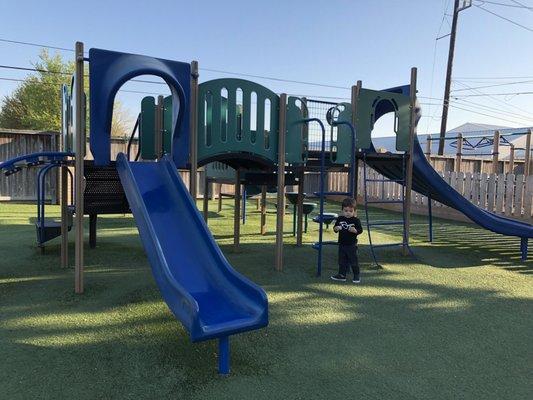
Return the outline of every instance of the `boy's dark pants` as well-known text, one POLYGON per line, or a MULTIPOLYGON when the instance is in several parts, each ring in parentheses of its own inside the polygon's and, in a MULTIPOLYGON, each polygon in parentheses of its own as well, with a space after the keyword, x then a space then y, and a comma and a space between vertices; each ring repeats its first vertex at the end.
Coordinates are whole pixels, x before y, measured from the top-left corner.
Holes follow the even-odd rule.
POLYGON ((358 263, 357 248, 357 244, 351 245, 346 245, 338 244, 338 257, 339 269, 339 273, 345 277, 351 265, 352 272, 353 270, 354 277, 359 277, 360 272, 358 263))

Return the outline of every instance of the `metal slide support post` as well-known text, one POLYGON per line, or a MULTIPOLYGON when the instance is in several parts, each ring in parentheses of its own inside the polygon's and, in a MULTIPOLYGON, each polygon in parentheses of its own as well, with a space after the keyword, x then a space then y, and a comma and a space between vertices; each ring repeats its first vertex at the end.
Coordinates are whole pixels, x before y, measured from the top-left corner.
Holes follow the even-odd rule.
POLYGON ((524 175, 527 179, 530 173, 530 163, 531 141, 532 129, 529 129, 526 135, 525 157, 524 162, 524 175))
POLYGON ((265 235, 266 233, 266 196, 267 192, 266 187, 264 184, 261 189, 261 228, 260 226, 261 232, 260 230, 261 235, 265 235))
POLYGON ((528 238, 522 236, 520 245, 521 253, 521 261, 523 262, 527 261, 528 247, 528 238))
POLYGON ((61 184, 60 182, 61 190, 61 267, 65 269, 68 265, 68 198, 68 166, 65 165, 61 167, 61 184))
POLYGON ((454 171, 457 173, 461 172, 462 168, 462 157, 463 141, 463 137, 461 133, 458 133, 457 138, 457 149, 455 162, 454 171))
POLYGON ((198 61, 191 61, 191 83, 190 106, 190 168, 189 187, 189 191, 194 202, 196 202, 197 196, 197 180, 198 148, 197 144, 198 128, 197 122, 198 108, 198 80, 199 76, 198 69, 198 61))
POLYGON ((515 145, 511 143, 510 148, 509 164, 508 169, 508 173, 511 174, 513 173, 514 168, 515 150, 515 145))
POLYGON ((235 171, 235 179, 234 202, 234 249, 238 250, 240 243, 240 210, 241 204, 240 206, 241 196, 241 172, 238 167, 235 171))
POLYGON ((433 228, 432 207, 432 200, 431 196, 428 195, 427 197, 428 203, 428 210, 429 230, 429 242, 433 242, 433 228))
POLYGON ((84 268, 84 200, 84 159, 86 143, 84 105, 84 45, 80 42, 76 42, 75 51, 76 75, 75 84, 76 110, 74 111, 76 116, 76 122, 75 131, 76 135, 75 168, 75 209, 76 213, 75 220, 75 293, 80 294, 84 292, 83 270, 84 268))
POLYGON ((410 121, 409 144, 409 152, 407 160, 407 166, 405 180, 404 216, 405 215, 403 250, 404 255, 409 255, 409 236, 411 213, 411 193, 412 189, 413 167, 414 137, 416 133, 415 120, 416 116, 415 116, 417 76, 417 69, 413 67, 411 70, 410 95, 410 121))
POLYGON ((498 174, 499 170, 498 165, 499 161, 499 151, 500 133, 499 131, 495 131, 493 141, 493 155, 492 166, 493 172, 494 174, 498 174))
POLYGON ((283 244, 285 204, 285 197, 284 193, 285 189, 285 144, 286 128, 287 94, 281 93, 279 100, 279 115, 278 148, 277 189, 277 208, 276 231, 276 237, 275 268, 278 272, 283 270, 283 244))
POLYGON ((224 336, 219 338, 219 349, 218 370, 219 374, 224 375, 228 375, 230 372, 230 357, 229 336, 224 336))
POLYGON ((207 171, 205 171, 204 187, 203 202, 203 214, 204 220, 207 224, 208 220, 208 203, 209 197, 208 199, 209 185, 209 180, 207 176, 207 171))

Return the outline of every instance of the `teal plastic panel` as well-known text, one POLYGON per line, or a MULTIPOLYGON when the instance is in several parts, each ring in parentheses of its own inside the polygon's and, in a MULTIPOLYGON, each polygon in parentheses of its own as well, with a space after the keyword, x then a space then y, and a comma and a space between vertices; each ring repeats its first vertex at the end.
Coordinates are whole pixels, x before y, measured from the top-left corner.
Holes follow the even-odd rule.
POLYGON ((297 97, 289 96, 287 102, 287 114, 286 155, 286 161, 291 164, 303 164, 307 161, 308 153, 308 135, 301 121, 304 117, 304 114, 300 104, 301 100, 297 97))
POLYGON ((199 84, 198 109, 198 161, 200 165, 207 161, 224 159, 224 155, 238 153, 245 153, 275 164, 277 160, 277 150, 279 97, 272 91, 254 82, 238 79, 218 79, 199 84), (257 99, 257 104, 251 105, 251 92, 255 92, 257 99), (242 101, 237 101, 237 89, 242 90, 242 101), (252 120, 255 122, 256 130, 251 131, 252 120), (266 112, 268 102, 270 103, 269 112, 266 112))
POLYGON ((156 159, 155 144, 155 98, 151 96, 142 99, 141 104, 141 117, 139 131, 141 154, 141 158, 145 160, 152 160, 156 159))
POLYGON ((371 142, 371 134, 375 121, 375 112, 377 107, 387 107, 394 111, 396 116, 395 128, 396 140, 396 151, 409 151, 410 117, 410 97, 402 94, 365 89, 361 89, 357 99, 356 112, 356 120, 357 148, 364 149, 369 149, 371 142), (388 105, 380 104, 382 102, 388 102, 388 105))
MULTIPOLYGON (((336 140, 331 140, 331 150, 333 162, 337 164, 350 164, 352 159, 351 150, 352 152, 352 135, 350 127, 346 125, 337 125, 337 135, 336 140)), ((336 114, 336 121, 352 122, 351 103, 342 103, 338 105, 340 113, 336 114)))
POLYGON ((220 162, 214 162, 208 164, 205 166, 206 176, 212 179, 221 179, 235 181, 235 170, 227 165, 220 162))

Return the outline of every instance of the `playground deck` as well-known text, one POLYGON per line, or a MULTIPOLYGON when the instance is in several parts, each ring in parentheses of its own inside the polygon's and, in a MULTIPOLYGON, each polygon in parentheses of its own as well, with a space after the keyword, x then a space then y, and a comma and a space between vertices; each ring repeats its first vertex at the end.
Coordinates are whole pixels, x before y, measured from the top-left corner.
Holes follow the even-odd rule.
MULTIPOLYGON (((251 201, 246 225, 242 227, 241 252, 232 252, 232 201, 227 200, 220 215, 213 201, 210 206, 209 226, 232 265, 266 290, 270 305, 270 325, 265 329, 232 337, 234 374, 223 379, 216 374, 216 342, 191 344, 181 324, 171 315, 155 284, 132 216, 102 216, 98 251, 86 250, 86 293, 79 297, 72 292, 73 271, 58 268, 59 243, 51 242, 43 257, 35 247, 33 222, 35 205, 0 204, 0 347, 2 393, 5 398, 104 398, 271 399, 274 393, 278 398, 335 399, 357 398, 378 399, 449 398, 517 399, 528 398, 533 388, 528 372, 532 353, 530 336, 533 329, 533 263, 521 263, 516 249, 519 238, 499 236, 470 224, 436 220, 434 244, 426 244, 427 227, 425 219, 413 216, 412 245, 417 259, 399 257, 397 251, 383 251, 380 257, 385 270, 366 270, 371 264, 366 234, 361 238, 360 255, 363 265, 363 286, 330 282, 328 275, 335 271, 335 248, 325 248, 323 278, 315 278, 316 253, 309 247, 318 234, 315 223, 304 237, 305 248, 292 248, 290 215, 286 219, 285 270, 281 273, 273 272, 275 211, 268 213, 268 235, 259 237, 259 218, 251 201)), ((385 227, 374 231, 373 240, 386 242, 399 237, 400 231, 385 227)), ((385 212, 375 210, 375 220, 390 218, 385 212)), ((328 204, 326 211, 338 211, 338 204, 328 204)), ((50 215, 60 213, 57 207, 50 207, 50 215)), ((328 230, 325 239, 334 238, 328 230)))

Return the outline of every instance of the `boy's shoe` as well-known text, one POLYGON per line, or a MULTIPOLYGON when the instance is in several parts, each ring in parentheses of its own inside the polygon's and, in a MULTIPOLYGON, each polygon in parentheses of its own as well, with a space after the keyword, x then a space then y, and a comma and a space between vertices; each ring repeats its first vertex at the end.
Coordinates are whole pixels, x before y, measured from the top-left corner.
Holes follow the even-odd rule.
POLYGON ((360 277, 354 277, 352 280, 353 283, 361 283, 361 281, 360 277))
POLYGON ((335 281, 340 281, 345 282, 346 280, 346 276, 344 275, 339 274, 331 276, 331 279, 335 281))

